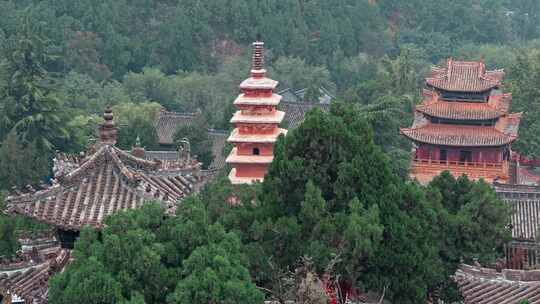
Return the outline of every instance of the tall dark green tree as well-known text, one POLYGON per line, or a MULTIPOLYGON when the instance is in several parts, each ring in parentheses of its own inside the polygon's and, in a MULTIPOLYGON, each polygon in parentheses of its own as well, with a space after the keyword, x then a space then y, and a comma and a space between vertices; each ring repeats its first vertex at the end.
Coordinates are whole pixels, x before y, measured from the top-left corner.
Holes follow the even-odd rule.
MULTIPOLYGON (((444 264, 444 272, 447 277, 454 273, 461 262, 470 263, 477 261, 484 265, 490 265, 503 256, 503 245, 511 239, 511 232, 508 227, 511 213, 509 207, 502 202, 490 186, 483 181, 472 182, 465 175, 456 179, 449 172, 445 172, 430 182, 428 191, 431 203, 442 205, 442 210, 439 214, 437 229, 441 237, 439 238, 441 259, 444 264)), ((447 288, 450 283, 447 281, 443 283, 443 294, 449 300, 457 300, 452 297, 452 288, 447 288)))
MULTIPOLYGON (((437 282, 440 266, 437 249, 433 246, 437 235, 429 230, 436 220, 435 214, 420 189, 413 185, 406 185, 393 173, 382 150, 374 144, 372 134, 368 124, 353 107, 336 103, 329 114, 316 110, 308 114, 304 123, 278 142, 275 147, 275 158, 262 186, 262 191, 252 216, 245 216, 251 206, 244 206, 232 211, 240 218, 232 222, 230 216, 223 217, 224 224, 231 229, 240 230, 250 256, 252 273, 261 285, 271 284, 272 264, 282 269, 292 270, 302 256, 307 255, 313 259, 320 274, 337 255, 342 260, 334 269, 343 281, 358 287, 363 286, 373 290, 387 290, 387 296, 401 303, 416 303, 424 299, 431 282, 437 282), (240 222, 240 227, 233 227, 229 225, 240 222)), ((251 205, 248 200, 244 204, 251 205)))
POLYGON ((2 50, 6 57, 1 63, 4 79, 8 84, 1 87, 0 98, 2 104, 3 126, 0 134, 2 139, 13 129, 23 144, 35 143, 40 152, 46 152, 52 150, 68 137, 65 129, 60 102, 55 95, 52 79, 45 69, 46 65, 55 58, 48 49, 48 41, 39 35, 39 29, 33 27, 29 22, 25 22, 19 34, 8 39, 2 50))
POLYGON ((0 157, 2 165, 10 167, 8 172, 4 171, 0 179, 4 186, 22 185, 22 178, 28 178, 25 183, 34 183, 48 174, 48 168, 51 155, 55 148, 60 148, 68 138, 62 108, 52 85, 52 80, 45 69, 46 65, 54 59, 48 49, 48 42, 39 35, 39 29, 32 26, 27 19, 19 33, 13 36, 2 45, 2 53, 6 56, 0 63, 1 75, 5 85, 0 85, 0 114, 2 122, 0 129, 0 140, 6 139, 10 133, 10 138, 3 143, 0 157), (19 176, 13 176, 13 172, 20 172, 19 176))

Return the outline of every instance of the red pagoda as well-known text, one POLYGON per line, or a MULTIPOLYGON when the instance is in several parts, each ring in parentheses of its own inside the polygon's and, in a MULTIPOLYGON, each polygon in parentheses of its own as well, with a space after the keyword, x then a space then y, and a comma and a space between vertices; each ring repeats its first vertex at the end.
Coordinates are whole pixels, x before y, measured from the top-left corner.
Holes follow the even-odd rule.
POLYGON ((483 62, 454 61, 450 59, 444 68, 436 67, 432 69, 431 76, 426 79, 426 86, 423 103, 415 108, 415 118, 412 128, 401 129, 401 133, 413 141, 413 157, 410 174, 412 178, 426 184, 434 177, 446 170, 457 176, 464 174, 474 180, 482 178, 489 182, 497 181, 501 183, 508 183, 510 176, 509 164, 511 153, 511 144, 517 139, 521 114, 509 113, 512 96, 501 91, 504 70, 487 71, 483 62))
POLYGON ((286 113, 276 110, 282 96, 273 93, 278 84, 277 81, 267 78, 264 66, 264 42, 257 41, 253 43, 253 54, 251 72, 251 77, 243 81, 240 85, 241 93, 233 103, 239 109, 230 121, 236 126, 227 140, 235 146, 225 161, 233 167, 229 175, 230 182, 234 184, 250 184, 256 181, 262 181, 273 158, 273 146, 280 134, 286 134, 287 130, 278 128, 286 113))

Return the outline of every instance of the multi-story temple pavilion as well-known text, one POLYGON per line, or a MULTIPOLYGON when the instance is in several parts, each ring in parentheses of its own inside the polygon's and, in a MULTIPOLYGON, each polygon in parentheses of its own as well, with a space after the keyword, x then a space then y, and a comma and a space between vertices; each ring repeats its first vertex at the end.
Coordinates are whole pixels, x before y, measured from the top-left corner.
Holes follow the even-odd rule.
POLYGON ((414 142, 413 157, 410 173, 411 177, 423 183, 427 182, 444 171, 448 171, 457 176, 465 174, 472 179, 482 178, 487 181, 509 182, 510 176, 509 164, 511 153, 511 144, 517 139, 521 114, 509 113, 512 96, 501 91, 504 74, 503 70, 487 71, 483 62, 454 61, 450 59, 444 68, 437 67, 432 69, 431 76, 426 79, 426 86, 423 103, 415 108, 415 119, 412 127, 401 129, 401 133, 414 142))
POLYGON ((254 45, 251 73, 251 77, 243 81, 240 86, 242 92, 233 103, 239 109, 230 121, 236 126, 227 140, 235 146, 225 161, 233 167, 229 175, 230 181, 234 184, 249 184, 255 181, 262 181, 273 158, 273 146, 280 134, 286 134, 287 130, 278 128, 286 113, 276 110, 282 97, 274 92, 279 82, 266 77, 266 71, 264 67, 264 43, 257 40, 254 45))

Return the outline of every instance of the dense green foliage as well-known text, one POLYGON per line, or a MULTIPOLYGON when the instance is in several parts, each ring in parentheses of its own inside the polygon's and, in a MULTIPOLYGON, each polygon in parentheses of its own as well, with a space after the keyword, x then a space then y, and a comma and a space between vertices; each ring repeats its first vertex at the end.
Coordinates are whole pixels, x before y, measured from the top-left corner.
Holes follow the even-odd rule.
POLYGON ((75 248, 75 260, 67 271, 53 278, 50 284, 50 303, 211 303, 262 303, 263 295, 250 280, 243 255, 240 251, 240 241, 234 233, 227 233, 220 224, 209 224, 207 212, 201 202, 195 199, 188 199, 183 203, 176 217, 164 217, 162 208, 153 204, 147 205, 140 210, 119 214, 109 219, 107 228, 99 234, 91 229, 83 230, 75 248))

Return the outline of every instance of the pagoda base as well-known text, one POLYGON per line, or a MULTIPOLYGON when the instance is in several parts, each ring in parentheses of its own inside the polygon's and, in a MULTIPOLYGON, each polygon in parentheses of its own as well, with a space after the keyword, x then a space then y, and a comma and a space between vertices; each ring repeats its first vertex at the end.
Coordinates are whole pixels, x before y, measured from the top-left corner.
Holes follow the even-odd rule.
POLYGON ((509 179, 509 173, 508 162, 496 163, 472 163, 448 161, 424 160, 413 160, 411 165, 410 176, 411 179, 415 179, 422 184, 428 184, 432 179, 445 171, 449 171, 456 178, 465 175, 472 180, 477 180, 482 179, 490 184, 496 181, 500 183, 508 183, 509 179))
POLYGON ((264 178, 248 177, 238 177, 236 174, 236 168, 233 168, 229 174, 228 178, 233 185, 239 185, 243 184, 250 185, 256 182, 263 182, 264 178))

